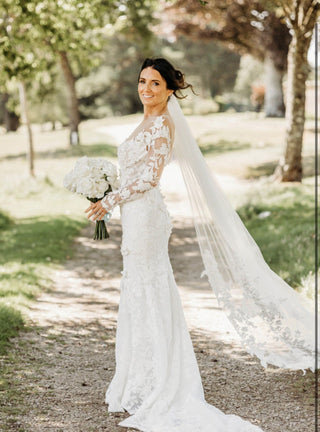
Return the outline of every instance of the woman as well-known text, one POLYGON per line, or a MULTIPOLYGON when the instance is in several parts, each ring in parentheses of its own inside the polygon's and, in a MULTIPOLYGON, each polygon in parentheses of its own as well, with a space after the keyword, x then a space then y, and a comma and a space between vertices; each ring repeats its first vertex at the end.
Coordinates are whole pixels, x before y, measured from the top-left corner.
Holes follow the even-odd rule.
POLYGON ((116 350, 116 373, 106 393, 106 399, 110 412, 127 411, 132 415, 119 425, 131 427, 150 432, 221 432, 262 431, 258 428, 235 416, 225 415, 205 402, 200 375, 190 338, 185 321, 179 296, 168 255, 168 241, 171 230, 170 219, 158 185, 164 167, 170 160, 173 144, 174 126, 168 111, 167 103, 170 96, 188 87, 181 72, 174 69, 170 63, 163 59, 147 59, 142 66, 137 90, 144 107, 144 119, 135 131, 119 148, 118 154, 121 171, 121 188, 109 194, 103 200, 91 205, 87 210, 89 218, 100 219, 120 203, 123 232, 122 252, 123 256, 123 272, 118 319, 116 350))
POLYGON ((170 219, 158 186, 164 166, 170 161, 175 134, 174 150, 182 171, 194 212, 198 240, 207 275, 216 295, 249 352, 258 356, 262 363, 297 369, 312 368, 314 360, 313 335, 314 319, 307 305, 302 305, 302 298, 267 266, 258 248, 212 176, 190 131, 175 97, 179 91, 189 87, 182 74, 165 59, 146 59, 142 66, 139 77, 138 92, 144 107, 144 120, 119 148, 118 155, 121 172, 121 187, 87 209, 88 218, 101 219, 117 205, 121 205, 123 272, 118 319, 116 350, 116 373, 105 395, 110 412, 127 410, 132 415, 119 424, 148 432, 257 432, 262 430, 236 416, 226 415, 205 401, 199 372, 168 255, 168 242, 171 230, 170 219))

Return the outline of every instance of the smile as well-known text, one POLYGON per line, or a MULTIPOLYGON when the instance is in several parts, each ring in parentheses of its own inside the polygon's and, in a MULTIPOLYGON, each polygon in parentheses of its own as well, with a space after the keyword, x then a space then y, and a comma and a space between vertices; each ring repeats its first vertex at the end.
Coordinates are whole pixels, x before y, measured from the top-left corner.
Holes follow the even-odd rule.
POLYGON ((154 96, 150 95, 144 95, 143 93, 143 97, 146 98, 151 98, 154 96))

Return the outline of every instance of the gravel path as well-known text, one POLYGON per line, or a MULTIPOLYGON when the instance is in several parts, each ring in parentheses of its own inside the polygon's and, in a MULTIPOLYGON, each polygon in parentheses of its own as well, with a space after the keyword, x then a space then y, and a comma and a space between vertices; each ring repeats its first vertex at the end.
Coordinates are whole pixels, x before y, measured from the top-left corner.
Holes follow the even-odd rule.
MULTIPOLYGON (((34 305, 30 315, 31 324, 29 330, 16 339, 13 353, 5 360, 11 375, 11 393, 20 395, 7 399, 15 406, 10 415, 1 416, 0 431, 41 432, 80 432, 99 431, 118 432, 128 430, 117 425, 127 414, 108 414, 104 399, 104 393, 113 375, 115 366, 114 355, 116 323, 119 297, 119 281, 122 262, 119 250, 121 235, 120 219, 114 218, 110 224, 110 239, 102 243, 91 240, 92 226, 85 229, 75 243, 73 256, 55 276, 55 288, 50 292, 43 294, 34 305)), ((256 359, 252 358, 241 349, 236 336, 221 312, 205 280, 199 278, 202 268, 195 236, 190 220, 179 217, 174 220, 174 228, 170 243, 170 255, 203 380, 207 401, 227 413, 237 414, 261 427, 266 432, 314 432, 314 421, 313 374, 289 371, 276 368, 263 369, 256 359)))

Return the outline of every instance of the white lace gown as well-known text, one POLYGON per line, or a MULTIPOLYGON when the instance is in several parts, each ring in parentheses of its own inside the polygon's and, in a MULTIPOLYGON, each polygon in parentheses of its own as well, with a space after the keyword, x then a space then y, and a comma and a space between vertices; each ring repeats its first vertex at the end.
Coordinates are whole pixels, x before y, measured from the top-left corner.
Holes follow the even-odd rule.
POLYGON ((168 242, 171 231, 171 221, 158 186, 163 168, 169 161, 172 149, 172 135, 170 118, 165 115, 151 118, 144 128, 137 129, 134 134, 119 147, 118 156, 121 172, 121 189, 108 195, 108 203, 113 207, 120 203, 123 233, 122 248, 123 268, 116 340, 116 372, 106 392, 106 401, 109 412, 126 411, 131 415, 118 425, 133 428, 146 432, 261 432, 261 429, 234 415, 226 415, 205 401, 201 379, 192 344, 186 324, 178 291, 174 278, 168 254, 168 242))

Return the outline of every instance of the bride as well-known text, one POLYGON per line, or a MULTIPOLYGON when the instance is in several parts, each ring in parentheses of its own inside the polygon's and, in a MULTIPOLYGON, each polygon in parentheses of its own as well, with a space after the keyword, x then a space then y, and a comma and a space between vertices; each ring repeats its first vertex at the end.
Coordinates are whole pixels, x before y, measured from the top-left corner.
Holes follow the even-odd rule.
POLYGON ((206 273, 219 301, 249 352, 258 356, 263 364, 271 363, 277 366, 299 369, 313 368, 312 314, 306 305, 302 305, 300 296, 268 268, 257 247, 210 173, 193 138, 176 99, 182 90, 192 86, 185 82, 184 75, 163 58, 145 60, 141 68, 138 84, 139 96, 144 107, 144 117, 142 122, 118 150, 118 158, 121 171, 121 187, 87 209, 88 218, 100 220, 116 206, 120 204, 123 235, 121 250, 123 257, 123 267, 116 342, 116 372, 105 394, 109 412, 126 411, 131 415, 118 425, 146 432, 261 432, 260 428, 234 415, 226 415, 205 401, 200 375, 168 255, 168 242, 171 231, 170 219, 159 186, 162 171, 171 158, 173 150, 180 164, 194 212, 196 230, 206 273))

